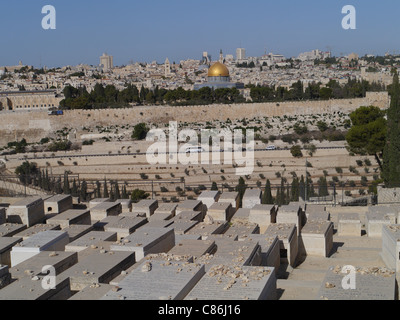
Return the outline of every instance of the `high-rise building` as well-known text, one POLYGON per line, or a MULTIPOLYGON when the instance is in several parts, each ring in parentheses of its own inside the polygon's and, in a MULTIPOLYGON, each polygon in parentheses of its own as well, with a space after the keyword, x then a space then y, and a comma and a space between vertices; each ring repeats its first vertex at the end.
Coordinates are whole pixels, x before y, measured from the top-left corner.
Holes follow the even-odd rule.
POLYGON ((238 48, 236 51, 236 60, 244 60, 246 57, 246 52, 244 48, 238 48))
POLYGON ((113 67, 113 56, 110 56, 105 53, 100 57, 100 67, 102 67, 104 71, 108 71, 112 69, 113 67))

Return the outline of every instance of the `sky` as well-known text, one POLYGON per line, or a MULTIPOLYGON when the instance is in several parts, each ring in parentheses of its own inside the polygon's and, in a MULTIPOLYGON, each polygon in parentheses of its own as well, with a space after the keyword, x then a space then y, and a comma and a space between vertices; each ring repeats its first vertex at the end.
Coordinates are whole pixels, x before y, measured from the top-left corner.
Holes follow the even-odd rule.
POLYGON ((290 57, 297 57, 299 53, 315 49, 330 50, 336 56, 350 53, 383 55, 387 52, 400 54, 400 21, 398 17, 400 1, 392 0, 249 0, 117 0, 110 1, 100 0, 1 0, 0 5, 1 19, 0 66, 15 65, 21 60, 25 65, 56 67, 81 64, 98 65, 100 56, 105 52, 114 57, 114 65, 125 65, 131 62, 150 62, 155 60, 162 64, 167 57, 172 62, 188 59, 200 59, 203 51, 207 51, 214 59, 218 59, 220 48, 226 54, 236 54, 236 48, 245 47, 247 56, 260 56, 266 52, 278 53, 290 57), (46 30, 42 29, 42 8, 47 4, 56 8, 56 30, 46 30), (353 5, 356 10, 356 30, 346 30, 342 28, 342 8, 346 5, 353 5))

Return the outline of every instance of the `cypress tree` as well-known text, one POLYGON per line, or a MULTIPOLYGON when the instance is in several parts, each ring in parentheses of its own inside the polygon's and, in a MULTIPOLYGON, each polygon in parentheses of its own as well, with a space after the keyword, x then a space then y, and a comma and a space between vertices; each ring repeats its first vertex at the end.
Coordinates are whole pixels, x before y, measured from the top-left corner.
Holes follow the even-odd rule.
POLYGON ((290 199, 295 202, 299 201, 300 187, 299 181, 298 177, 294 177, 292 183, 291 188, 291 192, 290 199))
POLYGON ((238 185, 236 187, 236 192, 240 193, 239 194, 239 207, 242 207, 242 200, 245 192, 247 188, 247 186, 243 177, 241 177, 240 176, 238 185))
POLYGON ((272 196, 271 184, 269 179, 268 179, 265 187, 263 196, 262 201, 263 204, 273 204, 274 202, 274 200, 272 196))
POLYGON ((71 192, 71 195, 75 197, 79 196, 78 187, 75 179, 74 178, 71 192))
POLYGON ((71 194, 71 191, 69 181, 68 175, 65 171, 64 176, 64 182, 63 193, 66 194, 71 194))
POLYGON ((393 84, 390 89, 391 101, 390 107, 387 112, 387 132, 386 145, 383 154, 383 170, 382 174, 386 187, 394 188, 395 187, 400 187, 400 168, 398 163, 400 158, 400 91, 399 76, 396 70, 394 71, 393 84))
POLYGON ((110 195, 109 195, 107 183, 106 179, 105 178, 104 183, 103 198, 109 198, 110 195))
POLYGON ((86 201, 87 199, 87 183, 84 179, 83 182, 81 184, 79 195, 81 200, 86 201))
POLYGON ((115 182, 115 199, 117 200, 121 199, 121 195, 119 186, 118 182, 115 182))

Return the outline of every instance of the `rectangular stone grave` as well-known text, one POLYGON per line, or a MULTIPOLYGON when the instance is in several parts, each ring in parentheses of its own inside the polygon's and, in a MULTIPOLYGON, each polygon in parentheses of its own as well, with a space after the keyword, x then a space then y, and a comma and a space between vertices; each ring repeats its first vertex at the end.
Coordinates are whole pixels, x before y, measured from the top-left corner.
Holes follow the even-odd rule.
POLYGON ((68 300, 77 301, 95 301, 99 300, 111 290, 115 287, 114 286, 110 284, 96 283, 94 284, 88 285, 68 299, 68 300))
MULTIPOLYGON (((129 215, 123 215, 122 213, 121 215, 115 216, 109 216, 99 221, 94 222, 92 221, 95 231, 104 231, 106 225, 111 223, 115 223, 122 219, 124 217, 129 215)), ((128 216, 130 217, 134 217, 131 215, 128 216)))
POLYGON ((73 242, 84 235, 94 230, 94 226, 92 225, 70 225, 70 226, 62 230, 68 233, 70 243, 73 242))
POLYGON ((6 209, 4 208, 0 208, 0 225, 3 224, 7 222, 6 215, 6 209))
POLYGON ((44 267, 49 266, 53 266, 56 277, 67 270, 78 262, 78 256, 76 252, 50 251, 43 251, 38 254, 11 268, 10 271, 13 280, 14 279, 19 280, 25 277, 30 277, 37 276, 41 274, 44 267))
POLYGON ((64 251, 65 247, 69 242, 69 238, 67 233, 63 231, 44 231, 30 237, 12 248, 11 255, 11 266, 13 267, 30 258, 38 254, 43 251, 64 251))
POLYGON ((207 215, 211 217, 213 221, 225 222, 230 221, 233 213, 232 209, 232 205, 229 203, 221 202, 217 202, 213 204, 208 208, 207 215))
POLYGON ((138 203, 133 204, 132 211, 132 213, 145 213, 145 217, 150 218, 154 213, 158 207, 158 201, 156 200, 142 200, 138 203))
POLYGON ((120 203, 122 208, 122 213, 130 213, 132 210, 132 200, 128 199, 120 199, 115 201, 116 203, 120 203))
POLYGON ((139 228, 146 227, 164 228, 165 228, 169 227, 173 225, 174 221, 170 220, 153 220, 150 218, 151 221, 145 224, 141 227, 139 228))
POLYGON ((18 281, 13 282, 1 290, 0 291, 0 300, 14 300, 18 301, 37 300, 67 300, 71 295, 70 287, 68 278, 56 277, 55 288, 51 289, 43 289, 42 283, 45 279, 43 278, 47 275, 35 276, 34 281, 29 277, 25 277, 18 281))
POLYGON ((204 214, 200 211, 182 211, 173 218, 169 220, 172 220, 170 221, 187 220, 191 220, 199 222, 202 222, 204 219, 204 214))
POLYGON ((329 257, 331 251, 333 246, 333 223, 326 221, 308 221, 302 230, 299 240, 299 250, 303 255, 312 256, 329 257))
POLYGON ((199 211, 203 214, 203 218, 206 213, 206 208, 200 200, 185 200, 184 202, 180 203, 176 209, 176 215, 178 215, 182 212, 187 211, 199 211))
POLYGON ((20 232, 28 228, 27 227, 27 226, 22 224, 6 223, 1 225, 0 226, 0 237, 11 237, 20 232))
POLYGON ((185 239, 175 245, 168 253, 169 254, 175 256, 192 256, 194 259, 194 261, 200 257, 206 254, 213 254, 216 249, 215 241, 211 240, 199 240, 185 239))
POLYGON ((330 221, 330 213, 326 211, 318 211, 320 212, 315 212, 307 213, 307 221, 330 221))
POLYGON ((207 237, 208 235, 215 234, 222 234, 228 227, 228 223, 226 222, 220 222, 216 221, 218 222, 209 223, 201 222, 197 224, 192 228, 188 231, 187 230, 186 234, 197 234, 202 236, 203 237, 207 237))
POLYGON ((122 219, 118 220, 118 221, 107 224, 104 228, 106 232, 116 232, 117 234, 117 240, 121 240, 121 238, 124 238, 135 232, 135 230, 146 224, 148 222, 147 218, 139 217, 122 217, 122 219))
POLYGON ((94 207, 90 209, 91 219, 94 221, 100 221, 108 217, 109 216, 116 216, 122 213, 122 207, 120 203, 110 202, 103 202, 94 207))
POLYGON ((270 225, 264 235, 269 237, 273 237, 277 236, 280 242, 281 259, 281 263, 288 263, 291 267, 296 267, 297 260, 298 254, 298 243, 297 226, 294 224, 273 224, 275 225, 270 225))
POLYGON ((383 225, 382 234, 382 249, 381 256, 387 267, 391 269, 396 270, 396 272, 400 272, 400 225, 383 225))
POLYGON ((172 213, 164 212, 166 213, 158 212, 157 211, 149 218, 147 218, 149 222, 158 221, 167 221, 169 220, 174 217, 170 214, 172 213))
POLYGON ((261 194, 262 194, 261 190, 257 189, 247 189, 244 194, 242 201, 242 208, 246 208, 249 209, 253 208, 255 205, 260 204, 261 204, 261 194))
POLYGON ((61 276, 70 278, 71 291, 79 291, 89 285, 98 284, 108 284, 113 279, 135 263, 135 257, 133 252, 116 252, 104 250, 97 250, 99 251, 84 257, 79 257, 79 262, 64 272, 61 276))
POLYGON ((172 249, 175 245, 175 234, 173 228, 160 228, 142 227, 135 232, 124 239, 117 244, 111 246, 110 249, 114 251, 124 251, 135 252, 135 258, 137 262, 142 259, 147 255, 153 253, 158 253, 167 252, 172 249))
POLYGON ((59 230, 61 229, 59 224, 37 224, 33 226, 18 233, 12 236, 14 237, 21 238, 24 240, 25 240, 34 235, 41 232, 51 230, 59 230))
POLYGON ((10 237, 0 237, 0 265, 6 265, 10 267, 11 267, 11 258, 10 254, 12 249, 16 244, 21 242, 23 240, 22 238, 10 237))
POLYGON ((47 220, 46 224, 58 224, 63 230, 71 225, 91 225, 91 215, 89 210, 82 210, 70 209, 68 210, 63 212, 47 220))
POLYGON ((374 206, 369 206, 368 208, 368 212, 382 215, 388 217, 390 221, 390 224, 397 224, 399 220, 398 221, 398 216, 400 212, 400 209, 398 205, 376 205, 374 206))
POLYGON ((248 222, 249 220, 250 210, 252 209, 241 208, 236 211, 236 213, 232 216, 231 221, 232 222, 248 222))
MULTIPOLYGON (((338 300, 342 301, 355 300, 369 301, 388 300, 395 300, 396 284, 396 277, 395 272, 386 268, 378 267, 360 267, 354 266, 355 287, 346 290, 343 287, 342 283, 345 277, 350 276, 343 268, 343 266, 338 266, 329 268, 326 274, 316 298, 319 300, 338 300)), ((346 284, 350 285, 352 281, 348 280, 346 284)))
POLYGON ((176 209, 178 206, 178 204, 176 203, 161 203, 154 213, 154 217, 155 216, 158 214, 168 214, 167 217, 167 219, 173 218, 176 214, 176 209))
POLYGON ((276 223, 276 207, 273 205, 261 204, 257 204, 250 209, 249 218, 248 217, 249 222, 258 224, 260 228, 260 233, 264 233, 270 224, 276 223))
MULTIPOLYGON (((175 232, 175 242, 178 243, 179 243, 185 240, 202 240, 202 237, 200 235, 190 234, 176 234, 175 232)), ((207 240, 209 237, 208 235, 207 240)))
POLYGON ((11 283, 11 276, 9 272, 9 267, 5 265, 1 265, 0 263, 0 290, 5 287, 11 283))
POLYGON ((218 191, 204 191, 198 196, 197 200, 200 200, 207 208, 208 209, 215 203, 217 202, 219 198, 221 193, 218 191))
POLYGON ((44 201, 44 207, 45 213, 47 217, 59 214, 65 211, 73 208, 73 203, 72 196, 70 195, 56 195, 50 198, 49 198, 44 201))
POLYGON ((338 217, 338 235, 341 236, 356 236, 360 237, 361 235, 361 230, 362 226, 360 218, 358 213, 341 213, 338 217))
POLYGON ((143 261, 143 263, 123 280, 119 284, 119 290, 113 291, 109 291, 103 298, 103 300, 183 300, 186 296, 199 281, 205 273, 204 265, 194 264, 183 262, 168 263, 160 261, 143 261))
POLYGON ((274 300, 277 298, 276 291, 276 282, 275 269, 268 267, 245 267, 237 268, 227 265, 217 265, 212 267, 187 296, 184 300, 236 300, 274 300))
POLYGON ((178 219, 180 220, 174 220, 173 224, 170 225, 171 228, 173 228, 175 234, 180 235, 185 234, 191 229, 196 226, 199 222, 194 220, 178 219))
POLYGON ((104 202, 109 202, 112 200, 109 198, 98 198, 91 200, 89 203, 89 209, 91 209, 104 202))
POLYGON ((80 252, 93 245, 95 245, 102 241, 117 241, 117 234, 118 233, 114 232, 91 231, 74 241, 70 243, 65 247, 65 251, 70 252, 80 252))
POLYGON ((295 224, 296 226, 298 235, 300 234, 302 226, 306 223, 303 224, 302 212, 300 206, 291 204, 288 205, 285 205, 278 208, 276 220, 276 223, 283 224, 295 224))
POLYGON ((391 220, 389 216, 385 214, 381 213, 373 212, 367 212, 366 215, 366 230, 368 237, 375 238, 380 238, 382 237, 382 233, 383 225, 389 225, 391 224, 391 220))
POLYGON ((35 225, 35 224, 43 222, 45 218, 44 209, 44 203, 41 197, 29 197, 20 200, 15 203, 8 208, 7 213, 7 220, 9 223, 24 224, 28 227, 35 225))
POLYGON ((260 229, 258 225, 259 224, 247 222, 236 221, 232 223, 231 224, 229 228, 224 234, 225 235, 232 235, 236 236, 240 239, 246 239, 249 235, 254 234, 258 234, 260 233, 260 229))
POLYGON ((307 215, 311 213, 316 213, 325 212, 326 210, 326 205, 320 204, 316 204, 308 203, 306 206, 306 213, 307 215))
POLYGON ((262 234, 251 234, 245 239, 247 240, 256 242, 260 245, 261 257, 261 261, 260 266, 273 267, 278 270, 280 266, 280 242, 277 236, 270 236, 262 234))
POLYGON ((220 196, 218 200, 218 202, 220 202, 231 203, 232 207, 234 210, 235 212, 238 208, 239 210, 239 193, 237 192, 223 192, 220 196))

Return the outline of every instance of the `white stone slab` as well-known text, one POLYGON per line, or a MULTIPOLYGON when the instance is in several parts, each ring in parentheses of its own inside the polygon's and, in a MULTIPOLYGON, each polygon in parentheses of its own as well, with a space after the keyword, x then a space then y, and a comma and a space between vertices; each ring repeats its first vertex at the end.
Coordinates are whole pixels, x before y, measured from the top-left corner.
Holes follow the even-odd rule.
POLYGON ((80 252, 93 245, 95 245, 102 241, 116 241, 117 239, 117 233, 115 232, 108 232, 94 231, 90 231, 92 232, 87 233, 81 237, 74 241, 70 243, 65 247, 65 251, 70 252, 80 252))

